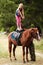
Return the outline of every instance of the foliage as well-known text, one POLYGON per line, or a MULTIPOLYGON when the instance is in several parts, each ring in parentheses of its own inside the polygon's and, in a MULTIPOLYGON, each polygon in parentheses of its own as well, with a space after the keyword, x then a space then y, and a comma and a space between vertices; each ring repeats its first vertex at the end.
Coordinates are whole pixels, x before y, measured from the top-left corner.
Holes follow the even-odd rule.
POLYGON ((10 28, 10 32, 15 30, 15 27, 13 26, 11 27, 10 28))
POLYGON ((17 8, 19 3, 22 2, 24 3, 24 7, 25 15, 25 20, 22 21, 24 22, 22 22, 24 26, 24 27, 28 28, 32 27, 30 26, 33 25, 37 27, 38 25, 42 30, 43 26, 43 0, 37 0, 39 1, 35 0, 0 0, 0 31, 3 27, 5 31, 6 30, 7 30, 8 27, 9 29, 9 30, 13 27, 14 27, 13 31, 14 30, 16 29, 16 25, 15 22, 16 24, 15 16, 15 12, 17 8))

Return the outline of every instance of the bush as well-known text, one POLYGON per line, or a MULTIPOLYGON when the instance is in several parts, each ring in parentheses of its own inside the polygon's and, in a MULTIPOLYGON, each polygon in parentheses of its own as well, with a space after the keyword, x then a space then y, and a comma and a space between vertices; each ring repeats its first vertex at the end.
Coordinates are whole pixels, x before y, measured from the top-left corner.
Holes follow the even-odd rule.
POLYGON ((17 28, 13 26, 10 28, 10 32, 14 31, 14 30, 17 28))
POLYGON ((1 28, 1 32, 5 31, 5 29, 3 28, 1 28))

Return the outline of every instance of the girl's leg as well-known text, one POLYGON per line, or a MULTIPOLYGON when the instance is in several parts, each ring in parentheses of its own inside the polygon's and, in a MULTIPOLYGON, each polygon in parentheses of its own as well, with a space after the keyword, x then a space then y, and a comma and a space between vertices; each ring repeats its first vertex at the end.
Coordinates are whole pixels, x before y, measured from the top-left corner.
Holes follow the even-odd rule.
POLYGON ((21 23, 21 17, 16 16, 16 18, 17 30, 22 30, 21 23))

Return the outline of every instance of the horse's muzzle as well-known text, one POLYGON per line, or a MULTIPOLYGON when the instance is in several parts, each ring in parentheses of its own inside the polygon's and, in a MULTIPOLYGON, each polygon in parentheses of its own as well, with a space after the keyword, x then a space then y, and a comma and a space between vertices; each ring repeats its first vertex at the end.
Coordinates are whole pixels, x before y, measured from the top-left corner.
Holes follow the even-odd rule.
POLYGON ((40 42, 40 35, 38 35, 38 39, 40 42))

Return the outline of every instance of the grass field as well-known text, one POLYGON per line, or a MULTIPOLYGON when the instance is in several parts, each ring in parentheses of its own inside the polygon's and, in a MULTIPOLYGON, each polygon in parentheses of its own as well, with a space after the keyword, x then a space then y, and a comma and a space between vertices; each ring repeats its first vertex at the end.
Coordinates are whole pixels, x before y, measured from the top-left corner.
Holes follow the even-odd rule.
POLYGON ((38 41, 34 40, 35 48, 37 50, 38 50, 43 53, 43 39, 42 37, 40 41, 38 41))
MULTIPOLYGON (((30 61, 29 62, 24 64, 22 60, 22 47, 17 47, 16 50, 16 56, 17 60, 16 62, 13 58, 13 54, 12 57, 12 63, 9 59, 8 46, 8 42, 7 35, 0 35, 0 65, 43 65, 43 58, 40 57, 36 55, 36 61, 34 62, 30 61)), ((34 40, 35 48, 35 50, 37 50, 41 52, 43 52, 43 39, 42 39, 39 41, 34 40)), ((29 56, 29 60, 30 60, 30 54, 29 56)))

